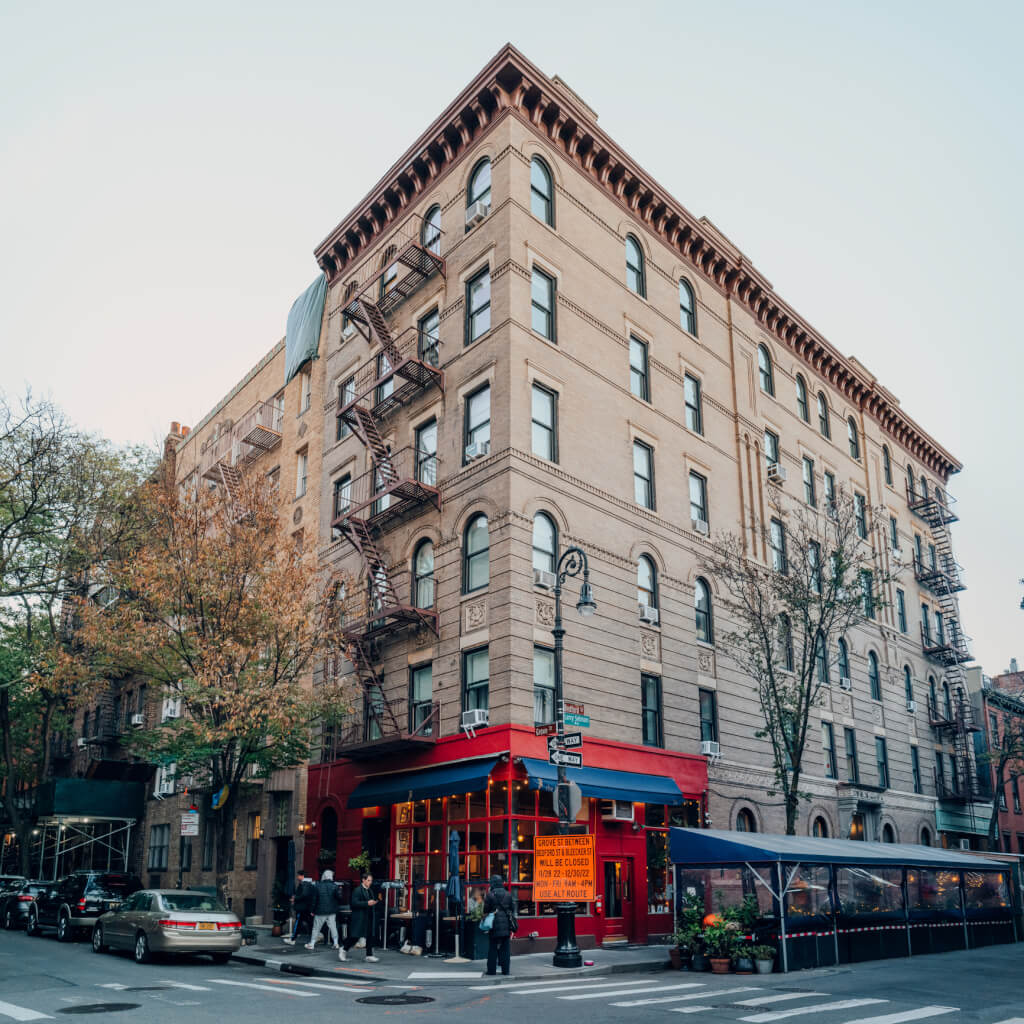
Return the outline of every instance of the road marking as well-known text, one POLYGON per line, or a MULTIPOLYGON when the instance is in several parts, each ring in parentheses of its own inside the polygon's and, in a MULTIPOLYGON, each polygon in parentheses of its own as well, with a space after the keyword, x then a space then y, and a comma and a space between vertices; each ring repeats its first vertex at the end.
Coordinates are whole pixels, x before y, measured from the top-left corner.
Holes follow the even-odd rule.
POLYGON ((734 988, 711 992, 705 991, 679 996, 671 996, 612 1003, 611 1005, 618 1007, 627 1007, 676 1002, 698 999, 705 999, 711 996, 717 998, 733 994, 758 990, 757 986, 743 986, 734 988))
MULTIPOLYGON (((524 983, 527 987, 520 988, 516 985, 498 986, 498 990, 519 989, 511 994, 523 995, 545 994, 549 992, 606 989, 610 988, 621 989, 623 985, 636 986, 647 986, 649 981, 591 983, 582 979, 577 982, 569 984, 563 982, 556 984, 549 983, 544 987, 536 987, 537 983, 524 983)), ((495 986, 488 985, 486 986, 471 986, 475 990, 495 991, 495 986)), ((625 989, 621 994, 627 995, 632 994, 631 990, 625 989)))
POLYGON ((126 985, 119 983, 105 983, 98 986, 115 990, 124 990, 128 987, 126 985))
POLYGON ((820 997, 824 997, 828 994, 817 992, 800 992, 758 997, 740 1001, 735 1005, 744 1006, 758 1006, 801 998, 820 997))
POLYGON ((872 998, 843 1000, 794 1009, 769 1012, 740 1018, 740 1020, 754 1024, 779 1020, 791 1017, 815 1013, 856 1008, 861 1006, 884 1003, 889 1000, 872 998))
POLYGON ((221 979, 209 979, 212 983, 216 984, 250 988, 252 989, 304 997, 318 997, 320 993, 297 990, 288 990, 268 985, 221 979))
POLYGON ((1024 1024, 1024 1018, 1018 1017, 1004 1020, 1005 1021, 996 1022, 996 1024, 1024 1024))
POLYGON ((932 1017, 958 1011, 957 1007, 933 1006, 927 1006, 907 1011, 859 1019, 847 1022, 847 1024, 898 1024, 902 1022, 922 1019, 928 1017, 932 1017))
POLYGON ((410 979, 436 979, 443 978, 466 979, 479 980, 483 975, 483 970, 474 972, 413 972, 406 976, 410 979))
MULTIPOLYGON (((622 990, 609 992, 587 993, 575 995, 559 996, 560 1000, 578 1000, 632 995, 633 991, 626 989, 622 990)), ((649 987, 644 990, 650 992, 668 991, 693 988, 704 988, 704 984, 696 983, 682 983, 649 987)))
POLYGON ((373 987, 367 986, 355 987, 324 981, 289 980, 273 978, 259 978, 259 982, 265 982, 273 985, 294 986, 302 986, 340 992, 354 992, 365 993, 374 991, 373 987))
POLYGON ((192 991, 212 991, 209 987, 174 981, 161 981, 159 984, 181 989, 192 991))
POLYGON ((692 1007, 668 1008, 671 1012, 675 1012, 685 1014, 693 1014, 712 1010, 714 1008, 710 1006, 696 1006, 692 1007))
POLYGON ((53 1019, 50 1015, 19 1006, 10 1003, 0 1002, 0 1014, 18 1021, 29 1021, 45 1019, 53 1019))

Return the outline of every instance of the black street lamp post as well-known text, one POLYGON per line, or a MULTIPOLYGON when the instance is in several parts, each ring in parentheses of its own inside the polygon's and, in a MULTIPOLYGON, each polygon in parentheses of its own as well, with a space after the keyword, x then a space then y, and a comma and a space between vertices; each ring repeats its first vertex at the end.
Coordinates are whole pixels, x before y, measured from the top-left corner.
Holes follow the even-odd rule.
MULTIPOLYGON (((589 569, 586 554, 580 547, 572 546, 562 553, 556 565, 555 604, 554 626, 552 632, 554 639, 555 706, 557 746, 560 751, 564 748, 565 725, 563 699, 563 639, 566 631, 563 626, 561 601, 562 585, 567 578, 582 575, 583 579, 576 608, 581 616, 588 617, 594 614, 596 608, 589 579, 589 569)), ((553 967, 575 968, 582 966, 582 957, 577 943, 575 927, 576 904, 572 902, 560 902, 557 906, 557 943, 553 958, 553 967)), ((565 765, 559 761, 557 768, 558 784, 556 794, 559 821, 558 830, 560 835, 567 835, 570 827, 568 778, 565 765)))

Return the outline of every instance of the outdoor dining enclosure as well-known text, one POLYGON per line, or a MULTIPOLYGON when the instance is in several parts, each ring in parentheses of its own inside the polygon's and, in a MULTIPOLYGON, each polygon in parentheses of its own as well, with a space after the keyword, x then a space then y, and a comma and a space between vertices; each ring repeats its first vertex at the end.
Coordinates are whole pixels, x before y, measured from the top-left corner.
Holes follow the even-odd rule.
POLYGON ((674 828, 670 830, 669 851, 675 874, 677 907, 688 894, 702 899, 708 913, 740 905, 745 897, 755 896, 761 915, 751 941, 777 945, 781 970, 787 970, 945 951, 1016 941, 1019 889, 1014 877, 1018 865, 961 851, 921 846, 726 831, 674 828))

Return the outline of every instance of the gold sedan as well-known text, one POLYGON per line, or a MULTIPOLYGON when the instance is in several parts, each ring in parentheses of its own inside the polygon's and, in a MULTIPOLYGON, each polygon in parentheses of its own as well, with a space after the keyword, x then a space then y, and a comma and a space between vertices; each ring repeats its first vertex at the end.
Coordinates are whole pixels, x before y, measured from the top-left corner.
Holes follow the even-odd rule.
POLYGON ((131 950, 137 963, 148 963, 154 954, 209 954, 216 963, 226 963, 241 944, 241 922, 237 916, 217 901, 216 897, 199 891, 150 889, 133 893, 117 908, 102 914, 97 920, 92 933, 92 948, 97 954, 116 949, 131 950))

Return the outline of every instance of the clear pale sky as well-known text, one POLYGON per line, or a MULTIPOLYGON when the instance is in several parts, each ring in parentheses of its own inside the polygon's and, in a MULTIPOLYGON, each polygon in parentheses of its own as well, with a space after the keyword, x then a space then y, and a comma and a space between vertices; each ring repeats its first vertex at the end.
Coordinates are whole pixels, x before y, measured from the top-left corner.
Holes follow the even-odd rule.
POLYGON ((1022 126, 1024 3, 654 3, 311 3, 28 3, 0 0, 0 388, 48 393, 79 423, 119 441, 154 442, 173 420, 194 424, 283 333, 289 305, 318 273, 311 250, 507 40, 550 74, 558 73, 599 113, 601 126, 696 215, 707 215, 748 255, 784 297, 844 353, 854 354, 898 396, 907 412, 965 464, 950 488, 959 501, 953 542, 970 587, 962 597, 963 624, 987 673, 1024 654, 1021 576, 1024 564, 1020 313, 1024 162, 1022 126))

